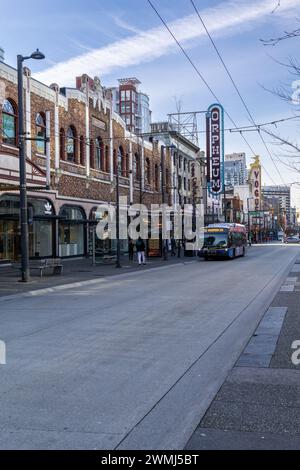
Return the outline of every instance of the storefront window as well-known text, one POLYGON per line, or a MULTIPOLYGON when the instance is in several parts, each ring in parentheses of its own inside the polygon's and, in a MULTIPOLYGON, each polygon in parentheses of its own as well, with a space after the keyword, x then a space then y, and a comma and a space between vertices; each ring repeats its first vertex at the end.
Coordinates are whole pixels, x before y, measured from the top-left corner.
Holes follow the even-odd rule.
MULTIPOLYGON (((53 246, 55 222, 53 205, 48 199, 28 198, 28 221, 29 243, 29 255, 31 258, 38 257, 42 258, 54 256, 53 246)), ((20 230, 19 215, 20 207, 18 195, 4 195, 0 197, 0 259, 5 259, 14 261, 18 260, 20 253, 20 230)))
POLYGON ((29 226, 29 257, 51 257, 53 252, 52 233, 52 221, 46 220, 34 220, 33 224, 29 226))
MULTIPOLYGON (((117 245, 116 240, 111 238, 112 237, 107 225, 107 229, 104 233, 101 239, 96 236, 95 242, 96 256, 99 257, 103 256, 107 254, 116 254, 117 250, 117 245)), ((96 207, 92 209, 90 215, 90 219, 94 222, 98 222, 101 220, 103 221, 106 217, 108 220, 108 212, 102 213, 103 212, 98 212, 96 207)), ((123 254, 128 252, 128 240, 120 240, 120 249, 123 254)), ((122 214, 121 216, 120 223, 126 224, 128 220, 122 220, 122 214)))
POLYGON ((78 256, 85 254, 85 216, 84 211, 80 207, 74 206, 63 206, 60 212, 60 216, 65 220, 60 220, 59 229, 59 254, 61 257, 78 256))

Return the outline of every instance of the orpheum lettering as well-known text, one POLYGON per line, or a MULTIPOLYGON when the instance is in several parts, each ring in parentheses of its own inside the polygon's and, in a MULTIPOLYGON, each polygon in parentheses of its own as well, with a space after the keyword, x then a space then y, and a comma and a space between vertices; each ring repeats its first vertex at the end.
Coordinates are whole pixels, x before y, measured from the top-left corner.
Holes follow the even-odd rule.
POLYGON ((210 191, 213 193, 220 193, 222 186, 222 167, 223 161, 222 148, 223 130, 221 127, 223 120, 223 108, 219 105, 212 105, 209 109, 210 117, 209 138, 210 152, 209 150, 210 160, 208 163, 211 177, 210 184, 210 191))

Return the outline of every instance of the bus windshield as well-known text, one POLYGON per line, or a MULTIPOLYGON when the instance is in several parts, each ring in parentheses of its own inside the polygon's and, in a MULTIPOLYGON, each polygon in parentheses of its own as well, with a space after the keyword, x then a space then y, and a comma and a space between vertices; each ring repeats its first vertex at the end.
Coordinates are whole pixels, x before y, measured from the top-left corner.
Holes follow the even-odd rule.
POLYGON ((206 233, 204 239, 204 247, 227 247, 228 241, 228 233, 226 232, 221 233, 219 232, 209 232, 211 233, 206 233))

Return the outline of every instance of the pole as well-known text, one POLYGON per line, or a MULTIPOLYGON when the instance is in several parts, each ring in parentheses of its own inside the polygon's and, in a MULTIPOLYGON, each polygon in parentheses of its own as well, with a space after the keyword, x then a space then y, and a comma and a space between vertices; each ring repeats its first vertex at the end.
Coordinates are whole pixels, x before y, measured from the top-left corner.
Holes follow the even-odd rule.
POLYGON ((18 83, 18 127, 19 149, 19 162, 20 184, 20 218, 21 240, 21 282, 30 282, 29 257, 29 247, 28 226, 27 203, 26 173, 26 164, 24 144, 24 133, 23 110, 23 57, 19 54, 17 57, 18 83))
POLYGON ((92 266, 95 267, 96 265, 96 226, 93 226, 92 229, 92 266))
MULTIPOLYGON (((181 228, 181 232, 183 232, 182 227, 183 229, 182 216, 181 197, 180 193, 179 184, 179 147, 178 142, 177 140, 176 159, 176 186, 178 201, 178 208, 180 207, 179 211, 180 215, 179 220, 180 218, 181 228)), ((177 259, 181 258, 181 239, 179 239, 177 241, 177 249, 178 247, 177 255, 177 259)), ((181 233, 181 238, 182 238, 183 235, 181 233)))
MULTIPOLYGON (((161 150, 161 187, 162 203, 163 207, 162 216, 162 230, 164 229, 165 225, 165 179, 164 175, 165 173, 165 169, 164 152, 166 147, 162 145, 161 150)), ((163 233, 162 235, 162 245, 163 257, 164 261, 167 261, 168 259, 166 243, 166 240, 163 239, 163 233)))
POLYGON ((226 188, 225 181, 223 187, 224 203, 224 220, 226 224, 227 222, 227 215, 226 200, 226 188))
POLYGON ((250 218, 249 203, 249 198, 247 198, 247 207, 248 223, 248 239, 249 243, 251 239, 250 230, 251 230, 250 223, 250 218))
POLYGON ((121 268, 121 262, 120 257, 121 259, 120 246, 120 216, 119 195, 119 150, 118 152, 117 158, 116 173, 116 232, 117 250, 117 254, 116 267, 117 269, 121 268))

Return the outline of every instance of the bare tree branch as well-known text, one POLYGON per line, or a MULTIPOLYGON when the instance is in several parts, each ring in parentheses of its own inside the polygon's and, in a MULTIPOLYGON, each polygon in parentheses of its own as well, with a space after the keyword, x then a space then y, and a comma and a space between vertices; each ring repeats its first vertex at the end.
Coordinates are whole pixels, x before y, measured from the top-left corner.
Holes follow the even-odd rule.
POLYGON ((281 0, 278 0, 277 4, 274 9, 273 9, 271 13, 274 14, 276 11, 281 5, 281 0))
POLYGON ((284 35, 280 37, 268 39, 267 40, 263 39, 260 39, 260 40, 264 46, 275 46, 280 42, 284 40, 293 38, 298 37, 300 36, 300 28, 298 29, 296 29, 290 32, 284 31, 284 35))

